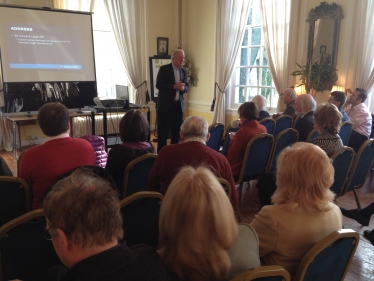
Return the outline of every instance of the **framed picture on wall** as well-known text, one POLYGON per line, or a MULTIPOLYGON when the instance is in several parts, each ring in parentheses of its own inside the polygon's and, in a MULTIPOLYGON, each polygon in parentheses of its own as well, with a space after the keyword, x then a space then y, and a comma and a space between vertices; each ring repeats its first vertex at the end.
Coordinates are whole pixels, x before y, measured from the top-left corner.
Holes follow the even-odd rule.
POLYGON ((162 37, 157 37, 157 55, 168 55, 168 38, 162 37))

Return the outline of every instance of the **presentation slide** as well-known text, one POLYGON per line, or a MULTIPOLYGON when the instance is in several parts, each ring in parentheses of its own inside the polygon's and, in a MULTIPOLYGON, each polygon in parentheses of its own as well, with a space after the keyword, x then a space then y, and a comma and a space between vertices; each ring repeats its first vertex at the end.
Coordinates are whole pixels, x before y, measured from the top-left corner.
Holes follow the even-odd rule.
POLYGON ((43 82, 75 82, 96 81, 93 39, 92 30, 92 18, 90 13, 63 10, 45 9, 0 5, 0 36, 1 64, 4 83, 43 82))

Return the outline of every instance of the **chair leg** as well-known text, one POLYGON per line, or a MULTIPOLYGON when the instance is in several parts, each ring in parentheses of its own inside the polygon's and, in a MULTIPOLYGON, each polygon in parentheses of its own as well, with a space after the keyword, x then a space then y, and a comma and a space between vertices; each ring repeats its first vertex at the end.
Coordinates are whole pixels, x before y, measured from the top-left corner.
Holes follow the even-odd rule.
POLYGON ((236 212, 238 217, 238 221, 241 222, 242 222, 242 219, 239 207, 239 203, 238 206, 237 204, 235 210, 236 212))
POLYGON ((361 205, 358 197, 355 189, 353 189, 354 194, 356 202, 358 209, 361 209, 361 205))
POLYGON ((241 203, 242 195, 243 182, 241 183, 240 184, 238 189, 239 201, 239 205, 241 203))

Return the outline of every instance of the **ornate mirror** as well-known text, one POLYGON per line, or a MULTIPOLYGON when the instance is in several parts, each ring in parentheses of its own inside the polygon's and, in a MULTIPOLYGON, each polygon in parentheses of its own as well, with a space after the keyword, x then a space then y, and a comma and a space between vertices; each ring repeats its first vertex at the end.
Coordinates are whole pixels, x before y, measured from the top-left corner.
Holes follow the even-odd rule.
POLYGON ((307 61, 311 61, 319 55, 324 54, 331 54, 331 58, 332 66, 335 67, 337 58, 338 48, 339 35, 340 31, 340 24, 341 20, 344 16, 341 6, 340 6, 335 3, 329 4, 325 2, 321 2, 321 4, 315 8, 310 10, 307 21, 310 24, 309 29, 308 44, 307 61))

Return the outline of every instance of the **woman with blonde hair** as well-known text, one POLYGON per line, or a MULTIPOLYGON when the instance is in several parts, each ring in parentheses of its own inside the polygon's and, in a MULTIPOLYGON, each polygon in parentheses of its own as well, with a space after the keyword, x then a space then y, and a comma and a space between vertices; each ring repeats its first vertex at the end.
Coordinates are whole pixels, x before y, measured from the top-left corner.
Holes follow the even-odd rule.
POLYGON ((261 120, 265 118, 269 118, 270 116, 270 114, 266 111, 266 107, 267 101, 265 97, 261 95, 257 95, 253 97, 252 102, 253 102, 258 106, 259 110, 259 119, 257 120, 261 120))
POLYGON ((258 253, 258 242, 257 235, 249 225, 243 225, 237 226, 232 206, 222 187, 214 175, 208 168, 202 167, 194 168, 190 166, 184 166, 171 183, 161 205, 159 226, 160 234, 160 255, 166 265, 175 279, 196 281, 203 280, 216 280, 229 279, 250 268, 260 265, 258 253))
POLYGON ((285 268, 290 274, 294 275, 300 262, 307 252, 319 241, 334 231, 342 228, 342 215, 338 206, 333 203, 334 194, 329 189, 334 179, 334 170, 325 152, 317 146, 301 142, 284 149, 279 155, 277 162, 277 189, 272 198, 273 205, 263 207, 251 224, 258 234, 260 245, 260 256, 265 265, 279 265, 285 268))
POLYGON ((318 146, 325 151, 328 156, 331 157, 335 151, 339 150, 343 145, 342 141, 338 133, 340 129, 341 125, 341 120, 342 116, 338 108, 334 104, 329 103, 318 106, 314 114, 314 129, 316 129, 319 134, 319 136, 311 141, 309 142, 318 146))

